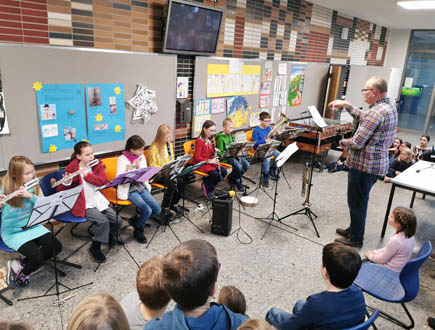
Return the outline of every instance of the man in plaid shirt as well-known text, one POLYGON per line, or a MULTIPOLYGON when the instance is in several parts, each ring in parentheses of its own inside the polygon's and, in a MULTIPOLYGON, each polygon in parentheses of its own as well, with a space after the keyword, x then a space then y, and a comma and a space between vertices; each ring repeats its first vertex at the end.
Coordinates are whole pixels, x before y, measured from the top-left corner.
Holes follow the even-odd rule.
POLYGON ((356 247, 361 247, 363 242, 368 201, 371 188, 380 176, 385 176, 389 165, 388 149, 394 140, 398 118, 396 109, 386 96, 387 92, 387 82, 381 77, 371 77, 366 83, 362 90, 364 102, 370 106, 368 111, 360 110, 344 100, 333 100, 329 105, 332 109, 345 108, 360 124, 352 138, 340 140, 341 147, 349 147, 348 162, 349 169, 347 197, 350 214, 350 226, 346 229, 337 228, 336 233, 344 237, 335 239, 339 243, 356 247))

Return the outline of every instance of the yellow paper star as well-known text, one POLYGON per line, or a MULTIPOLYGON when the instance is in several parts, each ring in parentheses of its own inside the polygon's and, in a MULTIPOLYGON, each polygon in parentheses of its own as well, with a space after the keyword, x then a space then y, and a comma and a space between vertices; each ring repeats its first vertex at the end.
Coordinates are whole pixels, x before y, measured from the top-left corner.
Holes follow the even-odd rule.
POLYGON ((43 87, 42 83, 38 81, 37 81, 33 83, 33 89, 36 91, 40 91, 43 87))
POLYGON ((101 122, 103 120, 103 116, 101 114, 97 114, 96 117, 95 116, 97 122, 101 122))
POLYGON ((55 153, 57 151, 57 147, 54 145, 50 145, 49 150, 50 153, 55 153))
POLYGON ((85 142, 89 143, 90 142, 86 139, 82 139, 83 142, 85 142))
POLYGON ((115 132, 119 133, 122 129, 121 125, 117 125, 115 128, 115 132))
POLYGON ((119 95, 121 92, 121 88, 119 87, 115 87, 114 91, 115 93, 115 94, 119 95))

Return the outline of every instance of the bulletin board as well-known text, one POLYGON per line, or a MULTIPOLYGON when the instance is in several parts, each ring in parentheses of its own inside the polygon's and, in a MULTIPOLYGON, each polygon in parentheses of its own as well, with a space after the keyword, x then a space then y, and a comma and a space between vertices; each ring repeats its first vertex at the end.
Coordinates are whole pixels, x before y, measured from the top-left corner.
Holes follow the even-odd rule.
MULTIPOLYGON (((176 67, 177 59, 176 55, 159 54, 79 48, 22 45, 0 43, 0 67, 10 134, 0 135, 0 168, 7 168, 9 160, 12 156, 20 154, 28 157, 36 164, 50 163, 69 159, 73 149, 60 150, 53 153, 43 152, 42 147, 36 94, 32 86, 37 80, 43 84, 82 84, 84 91, 87 84, 122 84, 125 103, 134 96, 137 84, 141 84, 156 92, 156 103, 159 110, 146 122, 138 121, 132 122, 132 111, 125 105, 125 138, 135 134, 140 135, 148 145, 152 143, 159 125, 166 124, 175 127, 176 99, 176 67)), ((125 146, 125 139, 115 141, 93 145, 95 154, 122 150, 125 146)))
MULTIPOLYGON (((214 121, 217 127, 217 131, 222 131, 222 121, 228 116, 228 111, 216 113, 212 104, 216 100, 223 97, 227 103, 232 101, 232 97, 226 94, 222 96, 212 97, 208 97, 207 93, 209 66, 222 65, 230 65, 232 61, 240 62, 238 64, 250 67, 252 72, 253 68, 257 66, 261 66, 260 81, 260 85, 256 94, 241 93, 234 96, 243 109, 245 100, 250 108, 246 123, 237 129, 249 129, 262 110, 261 105, 267 104, 267 94, 266 99, 261 97, 264 90, 262 85, 263 79, 262 75, 266 68, 272 71, 271 81, 270 106, 263 109, 272 113, 272 108, 275 108, 275 121, 279 115, 277 107, 272 107, 272 99, 275 91, 273 91, 275 80, 278 75, 278 71, 281 63, 281 73, 284 68, 287 78, 285 84, 288 91, 292 66, 305 66, 305 74, 303 88, 302 99, 300 105, 290 106, 286 103, 285 108, 286 115, 290 118, 296 118, 300 116, 301 112, 305 111, 309 105, 315 105, 320 111, 323 105, 325 94, 329 64, 325 63, 312 63, 269 61, 256 59, 233 59, 213 57, 203 57, 197 56, 195 64, 195 71, 193 97, 192 130, 192 137, 196 137, 200 134, 195 131, 195 123, 199 126, 204 120, 209 119, 214 121), (197 109, 207 109, 206 103, 210 101, 210 109, 212 110, 207 113, 203 112, 198 113, 200 116, 199 120, 195 120, 196 111, 195 106, 196 100, 205 106, 197 109), (244 99, 238 99, 240 95, 244 99)), ((288 97, 287 93, 284 97, 288 97)))

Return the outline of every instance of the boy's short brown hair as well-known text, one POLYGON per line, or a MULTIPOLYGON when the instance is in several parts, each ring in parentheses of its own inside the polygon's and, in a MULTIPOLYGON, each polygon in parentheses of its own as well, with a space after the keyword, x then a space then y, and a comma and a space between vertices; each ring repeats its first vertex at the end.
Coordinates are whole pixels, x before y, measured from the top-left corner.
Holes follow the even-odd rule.
POLYGON ((212 292, 218 276, 219 266, 216 250, 213 245, 204 240, 198 239, 193 239, 182 243, 165 256, 163 263, 163 275, 165 287, 170 297, 184 310, 192 310, 197 307, 204 305, 212 292))
POLYGON ((330 282, 336 287, 344 289, 352 285, 360 269, 362 261, 360 256, 355 249, 338 243, 330 243, 323 247, 322 263, 329 275, 330 282))
POLYGON ((269 113, 265 111, 264 111, 260 113, 259 118, 261 121, 266 119, 271 118, 271 117, 270 113, 269 113))
POLYGON ((169 303, 170 299, 163 284, 163 270, 162 266, 163 256, 156 256, 143 263, 137 274, 136 281, 137 292, 142 303, 149 308, 155 310, 161 309, 169 303))
POLYGON ((230 118, 226 118, 223 120, 223 124, 222 124, 224 127, 229 124, 232 123, 233 123, 231 119, 230 118))
POLYGON ((220 291, 218 297, 218 303, 223 304, 230 309, 234 313, 246 314, 246 302, 245 298, 243 294, 240 290, 233 286, 224 286, 220 291))

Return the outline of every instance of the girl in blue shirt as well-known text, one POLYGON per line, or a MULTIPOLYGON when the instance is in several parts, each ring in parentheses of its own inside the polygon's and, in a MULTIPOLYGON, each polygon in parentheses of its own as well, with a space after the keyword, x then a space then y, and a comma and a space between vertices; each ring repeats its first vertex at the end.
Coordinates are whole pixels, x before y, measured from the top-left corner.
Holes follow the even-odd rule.
POLYGON ((58 254, 62 249, 62 245, 46 228, 41 225, 34 226, 27 229, 21 227, 26 226, 31 213, 40 193, 39 185, 28 190, 23 185, 35 178, 35 173, 34 166, 30 159, 24 156, 15 156, 10 160, 7 172, 0 187, 1 227, 0 232, 2 239, 7 246, 25 256, 25 260, 15 259, 8 260, 8 269, 7 282, 9 286, 27 286, 29 282, 29 275, 40 267, 45 261, 58 254), (2 204, 1 200, 17 190, 17 196, 2 204))

